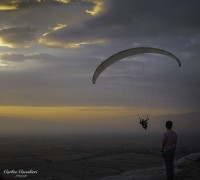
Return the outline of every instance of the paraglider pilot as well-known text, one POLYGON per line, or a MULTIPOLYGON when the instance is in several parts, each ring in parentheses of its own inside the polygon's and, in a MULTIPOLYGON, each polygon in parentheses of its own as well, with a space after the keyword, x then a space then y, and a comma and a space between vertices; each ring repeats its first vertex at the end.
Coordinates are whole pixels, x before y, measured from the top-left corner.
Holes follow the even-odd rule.
POLYGON ((149 118, 149 116, 146 117, 146 119, 140 118, 140 117, 139 115, 140 123, 145 130, 147 129, 148 122, 149 118))

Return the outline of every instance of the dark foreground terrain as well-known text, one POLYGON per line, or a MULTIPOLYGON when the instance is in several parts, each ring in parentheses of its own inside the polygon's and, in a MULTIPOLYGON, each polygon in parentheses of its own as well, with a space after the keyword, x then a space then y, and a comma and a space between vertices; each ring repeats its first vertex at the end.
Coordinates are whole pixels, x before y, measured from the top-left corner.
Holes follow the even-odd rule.
MULTIPOLYGON (((156 167, 161 167, 163 162, 160 156, 160 144, 161 138, 159 134, 154 136, 127 134, 129 135, 61 135, 49 136, 45 135, 41 136, 0 136, 0 169, 2 178, 10 180, 15 179, 56 180, 92 180, 114 175, 117 175, 127 171, 156 167)), ((194 152, 200 152, 200 145, 196 136, 183 136, 180 138, 177 150, 177 159, 194 152)), ((182 180, 186 180, 186 176, 180 173, 176 176, 182 180)), ((185 168, 185 172, 192 169, 188 167, 189 169, 185 168)), ((194 170, 193 174, 197 172, 194 170)))

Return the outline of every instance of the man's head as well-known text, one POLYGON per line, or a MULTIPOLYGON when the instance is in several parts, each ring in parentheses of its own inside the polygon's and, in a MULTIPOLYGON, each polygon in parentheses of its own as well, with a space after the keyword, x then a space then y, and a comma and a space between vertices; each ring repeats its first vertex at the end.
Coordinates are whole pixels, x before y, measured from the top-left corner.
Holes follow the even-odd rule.
POLYGON ((167 129, 171 129, 173 124, 172 121, 167 121, 166 123, 166 127, 167 129))

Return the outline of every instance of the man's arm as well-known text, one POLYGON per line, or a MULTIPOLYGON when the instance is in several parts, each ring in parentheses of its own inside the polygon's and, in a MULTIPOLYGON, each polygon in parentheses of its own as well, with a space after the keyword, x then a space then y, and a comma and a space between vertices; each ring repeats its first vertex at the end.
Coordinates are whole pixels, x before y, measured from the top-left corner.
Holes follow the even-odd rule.
POLYGON ((176 149, 177 143, 177 134, 176 136, 175 147, 176 149))
POLYGON ((161 153, 163 157, 164 148, 166 144, 166 142, 168 141, 164 140, 162 142, 161 153))
POLYGON ((167 141, 168 138, 166 133, 164 133, 162 140, 161 153, 163 158, 164 153, 164 149, 166 145, 167 141))

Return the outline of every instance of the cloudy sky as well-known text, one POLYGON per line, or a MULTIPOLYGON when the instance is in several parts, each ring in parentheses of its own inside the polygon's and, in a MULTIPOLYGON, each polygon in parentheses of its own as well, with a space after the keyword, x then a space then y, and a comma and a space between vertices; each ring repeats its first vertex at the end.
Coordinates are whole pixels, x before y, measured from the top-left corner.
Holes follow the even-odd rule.
MULTIPOLYGON (((51 121, 73 124, 73 129, 81 129, 82 124, 94 124, 99 127, 100 118, 106 124, 107 119, 110 119, 109 124, 113 126, 113 120, 118 119, 117 128, 130 126, 129 121, 122 125, 121 121, 135 115, 151 101, 151 107, 153 115, 170 114, 176 114, 199 111, 200 107, 199 97, 200 87, 200 62, 199 58, 200 36, 200 25, 199 21, 200 13, 200 2, 196 0, 108 0, 0 0, 0 81, 1 85, 0 102, 0 117, 5 124, 1 130, 13 132, 15 123, 19 123, 19 119, 28 119, 32 122, 51 121), (124 65, 118 63, 109 68, 100 76, 96 85, 92 85, 92 76, 97 66, 104 60, 115 53, 126 49, 140 46, 162 48, 177 56, 182 61, 182 68, 178 67, 175 61, 160 55, 145 55, 137 56, 126 59, 124 65), (129 106, 135 106, 135 110, 130 110, 129 106), (151 96, 153 100, 149 100, 146 96, 151 96)), ((29 125, 17 128, 26 129, 29 125)))

